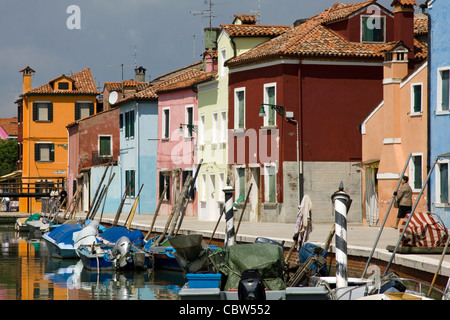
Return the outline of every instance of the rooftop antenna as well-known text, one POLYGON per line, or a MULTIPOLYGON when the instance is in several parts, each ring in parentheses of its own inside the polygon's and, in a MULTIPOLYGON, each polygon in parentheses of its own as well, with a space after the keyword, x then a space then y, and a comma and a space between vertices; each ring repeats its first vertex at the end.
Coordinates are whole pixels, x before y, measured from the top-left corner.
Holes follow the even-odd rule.
MULTIPOLYGON (((208 10, 192 11, 189 12, 193 15, 201 15, 202 17, 202 29, 204 30, 205 28, 203 23, 203 19, 204 15, 208 15, 209 17, 209 28, 211 32, 212 30, 212 18, 216 16, 213 15, 213 10, 212 8, 214 4, 213 4, 212 0, 204 0, 204 4, 208 4, 209 8, 208 10)), ((212 56, 212 48, 209 48, 210 51, 212 56)), ((194 41, 195 39, 195 34, 194 36, 194 41)), ((211 59, 211 63, 213 63, 212 61, 211 59)))
POLYGON ((256 15, 258 23, 260 23, 261 11, 261 0, 258 0, 258 9, 257 11, 251 10, 251 13, 254 13, 256 15))

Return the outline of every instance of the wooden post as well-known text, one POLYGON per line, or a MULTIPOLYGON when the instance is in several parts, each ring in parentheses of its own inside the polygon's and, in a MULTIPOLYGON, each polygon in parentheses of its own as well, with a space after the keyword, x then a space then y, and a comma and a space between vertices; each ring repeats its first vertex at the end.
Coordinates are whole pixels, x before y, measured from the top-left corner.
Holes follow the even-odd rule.
POLYGON ((161 195, 153 218, 152 223, 148 232, 144 240, 148 241, 149 240, 155 223, 157 215, 158 215, 160 207, 164 198, 166 192, 168 188, 168 184, 166 184, 164 189, 161 195))
POLYGON ((126 228, 129 229, 131 225, 131 223, 134 217, 137 206, 139 200, 139 196, 144 185, 142 184, 138 193, 136 197, 132 207, 126 221, 125 222, 126 228))

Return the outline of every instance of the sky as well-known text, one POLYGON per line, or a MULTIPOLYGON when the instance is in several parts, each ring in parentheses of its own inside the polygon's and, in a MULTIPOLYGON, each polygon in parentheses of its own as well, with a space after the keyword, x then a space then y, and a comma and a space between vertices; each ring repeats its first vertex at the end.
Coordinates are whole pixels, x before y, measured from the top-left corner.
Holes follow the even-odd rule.
MULTIPOLYGON (((146 81, 201 60, 201 55, 204 50, 204 29, 210 26, 210 11, 213 27, 231 23, 235 14, 253 14, 260 13, 260 25, 292 25, 297 19, 310 17, 332 6, 337 0, 210 0, 148 0, 2 0, 0 4, 0 118, 17 117, 17 107, 15 103, 22 91, 22 74, 18 71, 29 65, 35 72, 32 79, 32 88, 42 85, 63 74, 68 75, 90 68, 97 86, 101 92, 104 82, 122 81, 122 64, 124 80, 134 79, 134 66, 142 66, 146 68, 146 81)), ((392 11, 390 5, 393 0, 378 0, 380 4, 392 11)), ((338 0, 343 3, 356 3, 364 0, 338 0)))

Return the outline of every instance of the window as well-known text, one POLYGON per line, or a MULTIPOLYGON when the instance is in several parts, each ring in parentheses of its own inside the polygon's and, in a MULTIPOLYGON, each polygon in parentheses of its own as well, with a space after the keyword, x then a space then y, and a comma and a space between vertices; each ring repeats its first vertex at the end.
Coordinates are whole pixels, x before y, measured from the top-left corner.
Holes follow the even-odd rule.
POLYGON ((53 121, 53 104, 50 102, 34 102, 33 105, 33 120, 37 122, 49 122, 53 121))
POLYGON ((98 144, 99 144, 98 148, 99 152, 99 156, 105 157, 109 157, 112 156, 112 145, 111 140, 112 142, 112 137, 108 135, 109 136, 99 136, 98 144))
POLYGON ((370 16, 361 16, 361 42, 385 42, 385 17, 372 15, 370 16))
POLYGON ((235 125, 235 129, 244 129, 245 127, 245 89, 243 88, 238 88, 234 90, 236 91, 235 92, 234 107, 235 105, 234 111, 235 125))
POLYGON ((437 164, 436 171, 436 202, 444 204, 449 203, 449 161, 447 160, 442 160, 437 164))
POLYGON ((162 126, 162 139, 169 139, 170 135, 169 133, 170 127, 170 112, 169 108, 165 108, 164 110, 163 108, 162 126))
POLYGON ((192 138, 193 136, 193 130, 194 126, 193 121, 193 106, 191 105, 185 107, 185 124, 187 124, 187 126, 185 126, 185 131, 184 131, 186 139, 187 138, 192 138))
POLYGON ((68 90, 69 88, 69 83, 67 82, 59 82, 58 85, 58 89, 61 90, 68 90))
POLYGON ((227 131, 228 127, 227 120, 227 112, 225 111, 221 111, 221 115, 220 120, 221 121, 220 126, 220 142, 225 143, 227 142, 227 131))
POLYGON ((213 144, 218 143, 218 130, 219 132, 218 123, 218 113, 216 112, 215 111, 212 115, 212 142, 213 144))
POLYGON ((202 177, 201 184, 201 197, 200 201, 205 202, 206 202, 206 193, 207 191, 206 186, 207 188, 206 181, 206 173, 202 173, 201 179, 202 177))
POLYGON ((135 129, 134 130, 135 119, 134 114, 134 110, 130 110, 130 111, 125 112, 125 137, 128 138, 134 137, 135 129))
POLYGON ((422 84, 412 84, 411 87, 411 115, 417 115, 422 113, 422 84))
POLYGON ((218 187, 219 193, 218 201, 222 201, 223 202, 225 200, 225 196, 223 190, 225 186, 225 176, 224 172, 220 172, 219 175, 219 183, 218 187))
POLYGON ((75 104, 75 120, 77 120, 88 117, 89 116, 94 114, 94 103, 90 102, 78 102, 76 103, 75 104))
POLYGON ((135 170, 126 170, 125 173, 125 188, 130 183, 130 185, 127 191, 127 196, 132 197, 135 195, 135 170), (131 181, 131 183, 129 182, 131 181))
POLYGON ((40 162, 54 162, 54 144, 52 143, 36 143, 35 146, 35 161, 40 162))
POLYGON ((235 190, 237 198, 242 197, 240 196, 245 197, 245 168, 238 168, 236 169, 237 173, 237 176, 235 190))
MULTIPOLYGON (((264 102, 265 104, 276 105, 276 83, 272 83, 270 84, 265 84, 264 87, 264 102)), ((275 126, 276 124, 276 110, 270 106, 266 105, 263 107, 265 108, 264 125, 265 126, 275 126)))
POLYGON ((276 202, 276 168, 274 164, 266 164, 265 167, 265 178, 264 182, 265 184, 265 188, 264 192, 265 202, 274 203, 276 202))
POLYGON ((449 75, 450 69, 440 68, 438 71, 438 100, 437 111, 439 112, 443 112, 448 113, 449 111, 449 75))
POLYGON ((418 192, 422 187, 422 154, 413 154, 410 161, 409 170, 409 175, 410 177, 409 182, 413 190, 413 191, 418 192))
POLYGON ((199 132, 199 138, 198 136, 199 145, 202 146, 206 143, 204 142, 205 134, 205 116, 203 113, 201 116, 200 114, 199 132))
MULTIPOLYGON (((184 185, 186 180, 189 176, 193 177, 192 170, 183 170, 182 175, 182 182, 181 187, 182 189, 184 185)), ((190 193, 188 194, 188 198, 192 200, 194 199, 194 188, 192 188, 191 190, 190 188, 190 193)))
POLYGON ((212 200, 216 200, 216 180, 214 172, 209 174, 210 179, 209 192, 209 198, 212 200))
POLYGON ((123 129, 124 123, 124 117, 123 113, 120 113, 119 118, 119 125, 120 129, 123 129))
POLYGON ((170 172, 160 172, 159 175, 159 195, 160 199, 163 192, 166 185, 167 183, 167 189, 165 194, 164 195, 163 200, 169 200, 170 198, 170 172))
POLYGON ((219 75, 221 78, 225 76, 226 75, 225 68, 224 64, 226 60, 226 49, 224 48, 223 47, 220 51, 220 66, 219 75))

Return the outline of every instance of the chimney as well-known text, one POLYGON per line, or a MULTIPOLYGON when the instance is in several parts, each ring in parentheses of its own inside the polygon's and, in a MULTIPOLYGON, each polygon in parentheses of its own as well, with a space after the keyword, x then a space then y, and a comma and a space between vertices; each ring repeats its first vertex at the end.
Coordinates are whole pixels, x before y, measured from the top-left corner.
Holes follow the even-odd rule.
POLYGON ((394 0, 390 6, 394 6, 394 41, 403 41, 409 50, 408 58, 411 64, 414 57, 414 6, 417 5, 416 0, 394 0))
POLYGON ((136 68, 135 69, 135 80, 138 82, 145 82, 145 73, 147 69, 141 66, 136 68))
POLYGON ((19 71, 23 73, 23 93, 29 92, 32 88, 31 86, 32 84, 32 73, 35 73, 35 71, 31 68, 28 66, 27 67, 19 71))

